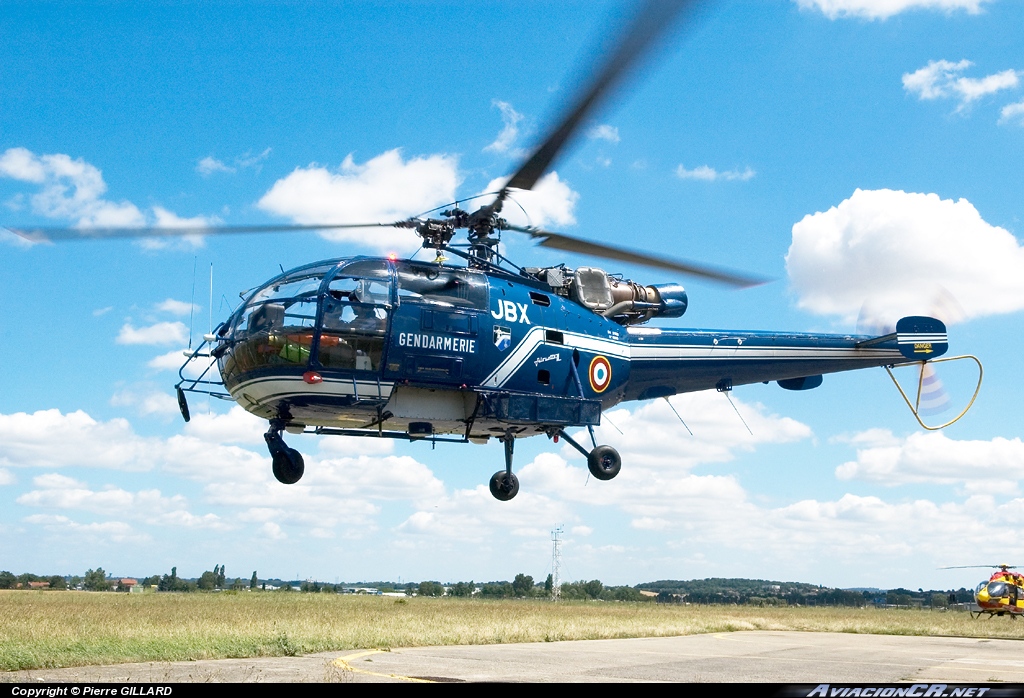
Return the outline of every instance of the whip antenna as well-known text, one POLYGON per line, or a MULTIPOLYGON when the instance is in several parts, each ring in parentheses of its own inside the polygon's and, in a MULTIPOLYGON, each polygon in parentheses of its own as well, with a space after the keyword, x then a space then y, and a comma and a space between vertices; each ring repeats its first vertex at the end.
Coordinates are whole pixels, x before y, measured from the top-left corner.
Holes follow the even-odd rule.
POLYGON ((191 351, 192 345, 193 329, 194 307, 195 307, 194 303, 196 283, 197 257, 194 257, 193 277, 192 290, 190 305, 189 341, 188 347, 191 351))

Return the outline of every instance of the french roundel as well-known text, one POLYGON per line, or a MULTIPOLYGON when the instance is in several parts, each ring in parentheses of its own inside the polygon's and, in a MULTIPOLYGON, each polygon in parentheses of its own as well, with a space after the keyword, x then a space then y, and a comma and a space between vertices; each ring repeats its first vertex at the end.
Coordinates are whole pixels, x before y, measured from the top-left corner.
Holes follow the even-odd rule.
POLYGON ((589 380, 592 390, 596 393, 601 393, 610 385, 611 379, 611 367, 609 362, 604 356, 597 356, 591 361, 589 369, 589 380))

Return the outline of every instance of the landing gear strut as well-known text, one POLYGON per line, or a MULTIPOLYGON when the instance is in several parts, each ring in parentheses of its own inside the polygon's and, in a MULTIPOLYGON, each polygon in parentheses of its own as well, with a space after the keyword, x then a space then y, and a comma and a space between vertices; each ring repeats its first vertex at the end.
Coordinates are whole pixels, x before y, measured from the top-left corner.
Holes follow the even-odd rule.
POLYGON ((296 450, 287 446, 281 436, 284 426, 282 420, 270 420, 270 427, 264 436, 273 462, 273 473, 277 480, 284 484, 294 484, 300 480, 304 472, 304 461, 302 455, 296 450))
POLYGON ((514 435, 507 433, 500 439, 504 445, 506 466, 505 470, 499 470, 491 477, 489 485, 491 494, 500 501, 508 501, 515 497, 519 490, 519 480, 512 471, 512 465, 514 445, 514 435))
POLYGON ((588 451, 582 446, 560 429, 554 429, 548 433, 550 439, 556 436, 564 439, 579 452, 587 458, 588 467, 592 475, 597 479, 605 481, 610 480, 617 476, 621 469, 621 458, 616 449, 609 445, 597 445, 592 426, 589 427, 591 438, 594 443, 594 448, 588 451))

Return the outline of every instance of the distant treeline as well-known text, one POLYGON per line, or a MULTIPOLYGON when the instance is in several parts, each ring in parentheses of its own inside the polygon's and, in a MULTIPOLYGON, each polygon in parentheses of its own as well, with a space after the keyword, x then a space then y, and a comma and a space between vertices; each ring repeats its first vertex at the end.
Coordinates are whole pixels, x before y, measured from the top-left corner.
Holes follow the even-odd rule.
MULTIPOLYGON (((472 581, 447 582, 429 581, 399 583, 383 581, 332 584, 313 580, 259 579, 255 570, 249 578, 227 578, 223 564, 195 578, 179 578, 175 567, 168 573, 139 579, 111 577, 101 567, 87 570, 83 576, 37 575, 29 573, 15 575, 8 571, 0 571, 0 589, 77 589, 89 591, 131 591, 133 587, 166 592, 235 591, 268 591, 316 593, 400 593, 410 596, 440 597, 517 598, 547 598, 553 596, 553 583, 551 574, 541 583, 535 583, 533 577, 520 572, 514 579, 479 583, 472 581)), ((560 585, 560 598, 567 600, 647 601, 664 603, 825 606, 857 607, 886 605, 906 607, 947 607, 953 603, 973 603, 973 591, 965 588, 950 590, 869 589, 865 590, 838 589, 803 583, 748 579, 709 578, 698 580, 663 580, 630 586, 607 587, 599 580, 567 582, 560 585)))
POLYGON ((872 589, 862 590, 839 589, 803 583, 748 579, 709 578, 698 580, 664 580, 636 585, 637 589, 656 593, 658 601, 673 603, 825 606, 848 606, 889 605, 898 606, 945 607, 955 603, 971 603, 974 599, 973 591, 963 588, 952 590, 910 590, 902 588, 887 590, 872 589))

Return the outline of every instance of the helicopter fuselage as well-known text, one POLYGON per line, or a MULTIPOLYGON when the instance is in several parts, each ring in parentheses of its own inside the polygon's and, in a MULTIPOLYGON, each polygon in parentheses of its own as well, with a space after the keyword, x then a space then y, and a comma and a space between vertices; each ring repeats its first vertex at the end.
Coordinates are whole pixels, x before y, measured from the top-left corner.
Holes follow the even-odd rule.
POLYGON ((1008 614, 1014 616, 1024 614, 1024 575, 1003 569, 993 574, 989 580, 979 583, 975 591, 975 599, 977 606, 976 612, 979 616, 985 612, 991 616, 1008 614))
MULTIPOLYGON (((216 333, 213 350, 227 394, 247 410, 292 432, 302 431, 424 438, 450 434, 469 441, 559 433, 560 428, 598 425, 602 411, 624 401, 644 400, 715 388, 726 391, 737 385, 773 381, 792 391, 817 387, 823 374, 935 358, 946 350, 945 326, 929 318, 905 318, 894 334, 886 337, 720 330, 691 330, 622 324, 592 308, 593 294, 576 298, 533 277, 440 264, 364 257, 314 263, 282 274, 255 291, 216 333)), ((664 297, 683 298, 682 288, 676 287, 664 297)))

